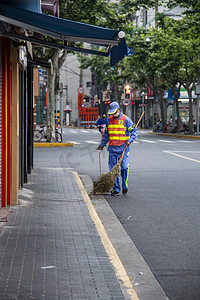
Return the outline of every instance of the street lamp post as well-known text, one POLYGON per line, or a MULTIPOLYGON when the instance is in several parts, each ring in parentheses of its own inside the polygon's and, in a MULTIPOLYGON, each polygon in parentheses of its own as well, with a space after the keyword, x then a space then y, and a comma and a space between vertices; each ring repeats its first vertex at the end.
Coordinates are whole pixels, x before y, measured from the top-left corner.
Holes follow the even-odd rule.
MULTIPOLYGON (((144 111, 144 99, 145 95, 143 91, 141 95, 142 97, 142 115, 144 111)), ((144 122, 144 118, 142 118, 142 128, 143 130, 145 126, 144 122)))

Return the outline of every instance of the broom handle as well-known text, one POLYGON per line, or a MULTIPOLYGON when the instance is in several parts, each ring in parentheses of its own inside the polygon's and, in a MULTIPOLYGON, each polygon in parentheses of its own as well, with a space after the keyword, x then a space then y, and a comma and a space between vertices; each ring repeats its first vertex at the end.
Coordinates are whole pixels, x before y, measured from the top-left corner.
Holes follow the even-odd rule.
MULTIPOLYGON (((140 117, 136 125, 136 128, 138 126, 145 112, 144 110, 140 117)), ((128 147, 127 143, 120 157, 123 157, 126 149, 128 147)))
POLYGON ((136 125, 136 128, 138 126, 145 112, 144 110, 138 121, 136 125))
POLYGON ((123 157, 126 149, 128 147, 127 143, 120 157, 123 157))

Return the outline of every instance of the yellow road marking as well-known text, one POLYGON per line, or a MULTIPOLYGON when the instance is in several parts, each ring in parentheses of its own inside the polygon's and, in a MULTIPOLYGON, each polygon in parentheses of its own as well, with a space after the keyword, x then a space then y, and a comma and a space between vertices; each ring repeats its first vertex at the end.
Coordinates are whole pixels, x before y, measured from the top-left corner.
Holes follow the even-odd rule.
POLYGON ((114 268, 117 277, 122 287, 122 292, 125 288, 127 294, 129 295, 131 300, 139 300, 139 298, 136 292, 126 271, 114 247, 111 242, 101 221, 88 195, 79 177, 77 172, 73 171, 74 176, 78 185, 80 189, 85 202, 88 208, 91 217, 95 225, 101 239, 103 245, 105 249, 114 268))
POLYGON ((34 147, 73 147, 73 143, 50 143, 46 142, 48 143, 43 142, 45 143, 42 142, 42 143, 37 142, 39 143, 35 142, 34 145, 34 147))
POLYGON ((184 159, 190 160, 195 162, 200 163, 200 161, 195 159, 189 158, 185 156, 179 155, 179 154, 168 151, 163 151, 163 152, 171 154, 184 159))

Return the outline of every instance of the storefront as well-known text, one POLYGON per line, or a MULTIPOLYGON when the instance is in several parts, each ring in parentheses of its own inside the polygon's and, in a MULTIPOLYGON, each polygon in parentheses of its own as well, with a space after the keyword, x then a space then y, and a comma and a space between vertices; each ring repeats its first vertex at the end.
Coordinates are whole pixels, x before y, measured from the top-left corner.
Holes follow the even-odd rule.
POLYGON ((2 85, 1 101, 2 100, 1 108, 2 112, 1 133, 2 134, 1 139, 2 142, 1 147, 1 165, 2 171, 1 178, 2 178, 1 182, 2 186, 1 187, 2 199, 1 203, 3 207, 10 205, 11 189, 11 130, 11 73, 10 50, 10 43, 9 39, 5 38, 1 38, 1 55, 2 77, 1 81, 2 85))
POLYGON ((1 120, 0 125, 0 182, 0 206, 5 207, 9 205, 18 203, 18 189, 23 187, 23 183, 27 182, 27 173, 30 173, 33 166, 33 135, 34 111, 33 81, 34 81, 33 70, 34 63, 29 63, 34 59, 30 50, 32 44, 48 47, 87 53, 111 57, 111 65, 113 66, 127 54, 126 42, 123 34, 118 30, 113 30, 90 25, 54 17, 40 13, 40 0, 32 2, 27 0, 15 1, 7 0, 9 1, 0 1, 0 27, 1 31, 0 44, 0 56, 1 62, 0 79, 0 116, 1 120), (43 34, 60 41, 68 40, 82 42, 87 42, 91 44, 98 44, 108 50, 105 51, 66 46, 64 43, 48 42, 42 39, 43 34), (28 64, 26 58, 30 59, 28 64))
MULTIPOLYGON (((0 178, 2 178, 2 64, 0 67, 0 178)), ((0 208, 2 205, 2 193, 1 189, 2 185, 1 180, 0 181, 0 208)), ((1 38, 0 40, 0 60, 2 56, 1 53, 1 38)))

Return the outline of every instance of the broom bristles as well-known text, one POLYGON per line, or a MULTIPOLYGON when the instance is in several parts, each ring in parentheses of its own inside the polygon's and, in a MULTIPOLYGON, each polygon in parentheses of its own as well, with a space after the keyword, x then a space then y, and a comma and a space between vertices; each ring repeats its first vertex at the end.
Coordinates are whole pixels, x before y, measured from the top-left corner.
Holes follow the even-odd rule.
POLYGON ((123 157, 120 157, 120 158, 117 163, 112 169, 111 171, 105 174, 103 174, 99 177, 97 181, 93 183, 93 191, 90 193, 93 194, 99 193, 101 194, 107 192, 109 192, 113 187, 118 177, 120 172, 120 168, 123 157))

